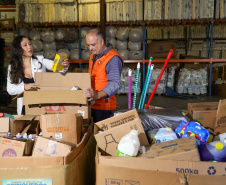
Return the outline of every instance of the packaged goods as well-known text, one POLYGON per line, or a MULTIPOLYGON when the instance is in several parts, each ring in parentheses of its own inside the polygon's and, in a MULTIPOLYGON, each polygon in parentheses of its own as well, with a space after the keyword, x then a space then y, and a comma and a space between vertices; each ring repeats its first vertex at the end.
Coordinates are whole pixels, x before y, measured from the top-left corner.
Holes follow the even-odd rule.
POLYGON ((175 131, 179 138, 190 137, 190 136, 194 136, 196 137, 198 146, 201 147, 203 143, 204 144, 207 143, 208 139, 209 139, 209 135, 210 135, 208 130, 204 128, 197 122, 188 122, 182 121, 175 131))
POLYGON ((52 69, 54 72, 58 71, 62 71, 64 67, 64 66, 60 64, 63 62, 66 58, 67 60, 67 54, 63 53, 59 53, 57 54, 56 54, 52 67, 52 69))
POLYGON ((150 143, 158 143, 162 142, 169 141, 177 139, 177 136, 171 128, 167 127, 167 128, 154 129, 150 131, 148 131, 148 136, 150 143))

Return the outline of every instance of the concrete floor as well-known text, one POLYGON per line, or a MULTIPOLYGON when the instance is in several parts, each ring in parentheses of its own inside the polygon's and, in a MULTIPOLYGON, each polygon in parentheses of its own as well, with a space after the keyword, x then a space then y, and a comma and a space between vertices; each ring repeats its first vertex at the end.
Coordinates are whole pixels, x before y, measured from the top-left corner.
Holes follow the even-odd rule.
MULTIPOLYGON (((153 98, 150 104, 150 105, 155 106, 166 108, 172 108, 187 109, 187 105, 188 103, 203 102, 217 102, 222 99, 226 99, 225 97, 214 96, 202 95, 194 95, 190 96, 193 98, 186 99, 173 97, 168 97, 164 95, 159 95, 155 94, 153 98)), ((125 94, 121 94, 116 96, 117 100, 118 106, 117 110, 124 109, 128 109, 128 96, 125 94)), ((136 106, 134 107, 138 108, 140 99, 141 96, 139 94, 137 97, 136 106)), ((147 96, 146 98, 145 105, 150 97, 150 96, 147 96)), ((133 95, 132 97, 132 103, 133 101, 133 95)))
MULTIPOLYGON (((168 97, 163 95, 154 95, 150 105, 155 106, 166 108, 177 108, 186 110, 187 109, 187 105, 188 103, 203 102, 217 102, 222 99, 226 99, 225 97, 214 96, 202 95, 196 95, 198 96, 192 95, 191 97, 193 98, 185 99, 172 97, 168 97)), ((116 95, 118 106, 117 110, 128 109, 128 95, 124 94, 118 94, 120 95, 116 95)), ((11 114, 16 114, 16 100, 15 100, 11 102, 11 104, 7 107, 1 107, 0 105, 0 112, 3 112, 11 114)), ((139 103, 140 99, 140 95, 138 95, 137 98, 136 104, 136 108, 138 108, 139 103)), ((150 96, 147 96, 146 99, 145 103, 147 103, 150 96)), ((132 97, 132 103, 133 101, 133 95, 132 97)))

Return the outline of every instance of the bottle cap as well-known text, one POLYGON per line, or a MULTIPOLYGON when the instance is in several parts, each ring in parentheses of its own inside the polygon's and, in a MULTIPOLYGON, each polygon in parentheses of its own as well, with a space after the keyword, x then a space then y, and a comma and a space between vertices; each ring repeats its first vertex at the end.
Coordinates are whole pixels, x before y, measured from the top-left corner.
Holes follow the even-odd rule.
POLYGON ((216 142, 215 148, 218 150, 222 150, 224 146, 223 145, 222 143, 218 142, 217 144, 216 142))

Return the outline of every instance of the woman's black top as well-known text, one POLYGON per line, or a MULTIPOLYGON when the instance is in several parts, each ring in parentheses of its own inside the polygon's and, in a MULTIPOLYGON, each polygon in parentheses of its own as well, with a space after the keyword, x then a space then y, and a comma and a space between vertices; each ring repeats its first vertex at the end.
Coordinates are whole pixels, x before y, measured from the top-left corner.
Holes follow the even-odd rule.
MULTIPOLYGON (((32 78, 23 77, 25 78, 23 80, 24 84, 34 83, 34 79, 32 78)), ((23 105, 21 114, 24 115, 25 115, 25 105, 24 107, 23 105)))

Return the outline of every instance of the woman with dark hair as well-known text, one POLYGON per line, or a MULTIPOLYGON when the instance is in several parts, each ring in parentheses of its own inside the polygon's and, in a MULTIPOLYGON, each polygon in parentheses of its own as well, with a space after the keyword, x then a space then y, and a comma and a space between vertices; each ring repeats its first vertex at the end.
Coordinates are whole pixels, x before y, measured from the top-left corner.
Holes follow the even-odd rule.
MULTIPOLYGON (((32 45, 30 41, 27 37, 21 35, 14 38, 12 45, 12 56, 9 67, 8 66, 7 86, 7 90, 10 95, 16 95, 20 94, 26 90, 29 90, 33 88, 38 88, 39 85, 34 82, 34 73, 37 72, 46 72, 46 69, 51 70, 53 62, 52 60, 47 59, 40 55, 34 56, 33 54, 33 50, 32 45)), ((22 111, 22 98, 17 98, 17 113, 18 115, 25 114, 25 113, 24 106, 22 111)), ((67 59, 61 64, 65 67, 64 68, 61 72, 65 72, 68 70, 69 64, 68 60, 67 59)))

